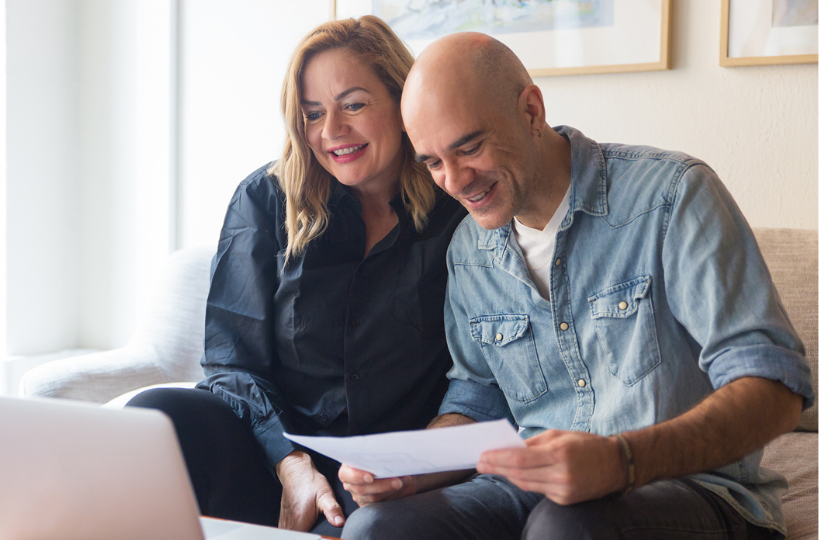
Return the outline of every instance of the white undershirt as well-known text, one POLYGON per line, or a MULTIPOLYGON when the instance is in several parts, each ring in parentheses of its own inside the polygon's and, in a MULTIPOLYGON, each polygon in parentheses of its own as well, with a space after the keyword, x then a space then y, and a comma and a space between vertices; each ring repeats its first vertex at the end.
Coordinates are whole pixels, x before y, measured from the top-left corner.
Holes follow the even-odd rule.
POLYGON ((569 197, 570 189, 567 189, 561 203, 544 229, 540 230, 525 226, 516 218, 512 219, 516 239, 521 249, 531 277, 543 298, 550 300, 549 289, 550 276, 557 232, 563 219, 569 210, 569 197))

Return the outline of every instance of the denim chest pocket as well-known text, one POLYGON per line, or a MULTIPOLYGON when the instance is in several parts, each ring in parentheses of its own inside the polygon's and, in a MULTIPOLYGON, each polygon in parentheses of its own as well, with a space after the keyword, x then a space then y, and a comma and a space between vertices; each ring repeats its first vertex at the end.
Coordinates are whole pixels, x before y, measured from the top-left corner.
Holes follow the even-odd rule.
POLYGON ((625 385, 631 386, 651 372, 661 361, 655 323, 651 294, 651 276, 640 276, 603 290, 590 297, 591 315, 599 341, 609 364, 610 372, 625 385))
POLYGON ((532 401, 547 392, 546 382, 538 359, 528 315, 493 315, 478 317, 470 319, 471 336, 473 340, 480 343, 481 350, 499 385, 507 397, 523 403, 532 401))

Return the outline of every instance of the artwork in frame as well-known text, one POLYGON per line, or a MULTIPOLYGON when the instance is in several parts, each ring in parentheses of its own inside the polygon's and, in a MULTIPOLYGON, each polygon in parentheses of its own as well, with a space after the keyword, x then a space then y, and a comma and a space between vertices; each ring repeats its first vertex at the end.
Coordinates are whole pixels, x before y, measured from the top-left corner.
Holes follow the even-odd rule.
POLYGON ((818 50, 819 26, 819 0, 722 0, 720 58, 720 65, 727 67, 733 66, 816 63, 818 50))
POLYGON ((578 74, 663 70, 668 69, 668 35, 670 0, 333 0, 334 12, 337 19, 373 14, 385 20, 416 56, 432 41, 447 34, 463 31, 476 31, 491 35, 511 48, 523 62, 533 77, 578 74))

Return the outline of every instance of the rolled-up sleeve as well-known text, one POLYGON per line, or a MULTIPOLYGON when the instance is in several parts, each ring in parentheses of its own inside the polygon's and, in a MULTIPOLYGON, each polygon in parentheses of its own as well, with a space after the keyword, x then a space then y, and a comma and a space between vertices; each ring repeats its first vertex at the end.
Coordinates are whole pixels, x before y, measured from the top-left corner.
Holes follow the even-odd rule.
POLYGON ((669 215, 663 253, 664 278, 673 315, 702 347, 699 359, 700 366, 708 375, 714 387, 718 388, 742 377, 761 377, 781 382, 794 392, 803 396, 803 408, 811 407, 815 398, 804 348, 785 311, 751 229, 725 187, 713 171, 699 162, 687 169, 675 185, 672 210, 669 215))

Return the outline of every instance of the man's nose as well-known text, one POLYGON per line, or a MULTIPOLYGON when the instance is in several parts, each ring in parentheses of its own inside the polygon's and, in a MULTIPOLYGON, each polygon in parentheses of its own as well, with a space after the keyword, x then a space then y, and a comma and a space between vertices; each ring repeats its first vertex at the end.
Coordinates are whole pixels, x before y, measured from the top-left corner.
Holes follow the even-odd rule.
POLYGON ((453 196, 457 196, 463 194, 465 188, 471 184, 475 178, 474 170, 468 167, 459 166, 456 162, 445 167, 446 175, 443 188, 453 196))
POLYGON ((331 141, 345 135, 349 132, 349 128, 344 119, 339 113, 333 111, 329 111, 326 115, 322 131, 322 137, 326 140, 331 141))

